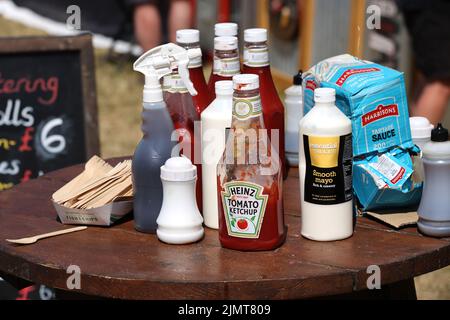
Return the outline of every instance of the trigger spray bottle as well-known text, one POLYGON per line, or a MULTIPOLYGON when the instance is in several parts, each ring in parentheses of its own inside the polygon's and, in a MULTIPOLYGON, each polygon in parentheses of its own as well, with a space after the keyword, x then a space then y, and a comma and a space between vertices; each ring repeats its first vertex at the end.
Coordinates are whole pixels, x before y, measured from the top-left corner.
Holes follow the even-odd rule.
POLYGON ((143 136, 134 153, 132 164, 132 170, 134 201, 134 218, 136 230, 147 233, 155 233, 157 228, 156 220, 162 205, 163 190, 160 175, 160 168, 171 156, 172 150, 177 142, 170 139, 174 130, 174 126, 165 102, 164 103, 162 88, 159 80, 164 76, 172 73, 174 69, 178 69, 178 74, 183 80, 186 87, 193 96, 197 94, 189 78, 189 73, 187 68, 189 60, 201 55, 200 49, 185 50, 180 46, 170 43, 153 48, 145 53, 134 62, 133 69, 145 75, 145 83, 143 93, 143 99, 142 126, 143 136))

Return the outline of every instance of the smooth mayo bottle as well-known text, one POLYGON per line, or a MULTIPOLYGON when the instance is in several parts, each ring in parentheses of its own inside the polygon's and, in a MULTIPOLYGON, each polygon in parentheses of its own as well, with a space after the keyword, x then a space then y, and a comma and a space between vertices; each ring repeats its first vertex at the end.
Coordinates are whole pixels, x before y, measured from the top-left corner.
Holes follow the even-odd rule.
POLYGON ((299 143, 300 161, 299 159, 301 216, 301 234, 308 239, 319 241, 330 241, 344 239, 350 237, 353 232, 352 177, 352 135, 351 122, 335 105, 335 90, 331 88, 319 88, 314 91, 315 106, 300 120, 299 143))
POLYGON ((232 105, 233 85, 232 81, 224 80, 215 82, 215 89, 216 99, 202 112, 201 117, 202 147, 202 168, 203 212, 204 222, 207 227, 217 229, 219 228, 219 217, 217 191, 217 166, 225 148, 226 132, 231 126, 232 118, 232 105))

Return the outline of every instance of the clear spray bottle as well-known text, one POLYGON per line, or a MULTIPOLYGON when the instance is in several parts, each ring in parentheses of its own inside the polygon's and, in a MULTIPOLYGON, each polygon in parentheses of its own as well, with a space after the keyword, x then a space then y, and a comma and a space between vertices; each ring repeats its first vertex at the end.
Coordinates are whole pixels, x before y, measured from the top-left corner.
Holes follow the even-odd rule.
POLYGON ((164 76, 172 73, 174 69, 178 69, 178 73, 191 95, 197 94, 189 77, 188 64, 190 60, 202 55, 200 49, 193 49, 187 50, 171 42, 154 48, 145 53, 134 62, 133 69, 145 75, 145 83, 143 93, 143 100, 142 125, 143 137, 135 151, 132 164, 133 190, 134 196, 134 218, 136 230, 147 233, 155 233, 157 228, 156 220, 160 211, 162 204, 163 190, 160 178, 160 167, 171 157, 172 149, 176 146, 176 141, 171 141, 171 136, 174 130, 174 126, 166 105, 164 101, 160 79, 164 76))

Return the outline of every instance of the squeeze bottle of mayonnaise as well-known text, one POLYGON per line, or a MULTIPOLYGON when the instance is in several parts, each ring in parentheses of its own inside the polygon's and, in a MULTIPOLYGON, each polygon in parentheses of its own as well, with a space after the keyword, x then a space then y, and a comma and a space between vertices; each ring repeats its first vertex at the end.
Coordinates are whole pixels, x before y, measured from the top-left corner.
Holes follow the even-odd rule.
POLYGON ((317 88, 314 92, 315 106, 300 120, 299 139, 299 156, 301 220, 301 234, 308 239, 319 241, 330 241, 344 239, 350 237, 353 232, 352 177, 352 134, 351 121, 335 106, 335 90, 331 88, 317 88))

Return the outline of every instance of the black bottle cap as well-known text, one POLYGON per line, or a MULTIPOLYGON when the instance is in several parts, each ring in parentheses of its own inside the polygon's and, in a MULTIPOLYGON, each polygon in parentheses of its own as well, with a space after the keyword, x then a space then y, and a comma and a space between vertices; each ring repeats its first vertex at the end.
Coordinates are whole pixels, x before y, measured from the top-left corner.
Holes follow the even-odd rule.
POLYGON ((293 84, 296 85, 301 85, 302 83, 302 72, 300 69, 297 74, 293 77, 293 84))
POLYGON ((431 133, 431 141, 440 142, 444 142, 448 140, 448 134, 449 134, 447 129, 443 127, 441 123, 438 123, 436 127, 436 128, 433 129, 431 133))

